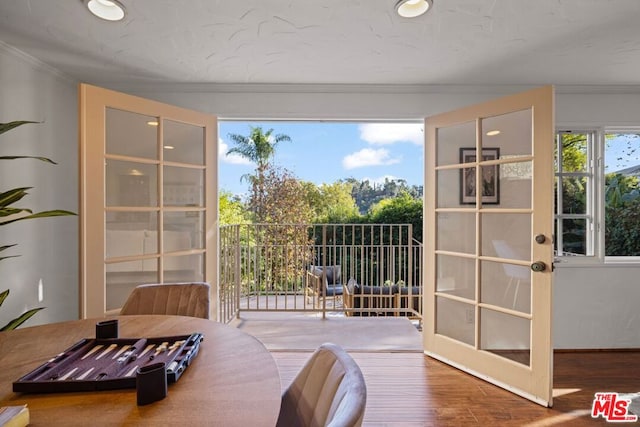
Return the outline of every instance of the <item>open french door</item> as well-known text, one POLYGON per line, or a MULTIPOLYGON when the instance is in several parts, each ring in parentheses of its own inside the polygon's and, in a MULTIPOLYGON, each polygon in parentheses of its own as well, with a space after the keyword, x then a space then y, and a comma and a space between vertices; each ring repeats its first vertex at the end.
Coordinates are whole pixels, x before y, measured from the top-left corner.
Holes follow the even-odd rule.
POLYGON ((426 354, 545 406, 552 405, 552 307, 554 92, 551 86, 426 118, 425 187, 425 249, 424 349, 426 354))
POLYGON ((81 271, 81 318, 98 317, 117 312, 136 284, 151 283, 208 281, 214 285, 217 280, 217 121, 213 116, 81 83, 79 90, 80 95, 81 271))

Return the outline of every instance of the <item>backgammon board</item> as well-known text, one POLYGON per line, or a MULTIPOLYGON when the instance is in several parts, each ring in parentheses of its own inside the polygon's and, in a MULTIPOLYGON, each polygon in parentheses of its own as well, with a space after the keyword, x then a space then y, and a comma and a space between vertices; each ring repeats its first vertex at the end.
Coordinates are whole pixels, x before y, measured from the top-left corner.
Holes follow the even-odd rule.
POLYGON ((39 393, 106 390, 129 388, 136 388, 136 378, 139 370, 145 367, 164 365, 168 384, 176 382, 198 353, 203 334, 198 333, 177 336, 148 338, 117 338, 117 322, 115 326, 115 334, 112 320, 106 330, 111 331, 107 335, 116 335, 112 338, 104 337, 100 324, 96 325, 96 336, 101 338, 87 338, 79 341, 13 383, 13 392, 34 392, 39 393))

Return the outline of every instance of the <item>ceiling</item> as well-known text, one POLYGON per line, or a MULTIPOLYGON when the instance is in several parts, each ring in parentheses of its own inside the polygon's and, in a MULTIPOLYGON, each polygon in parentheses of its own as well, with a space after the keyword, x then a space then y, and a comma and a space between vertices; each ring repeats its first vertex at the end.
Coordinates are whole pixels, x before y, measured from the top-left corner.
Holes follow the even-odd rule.
POLYGON ((91 15, 80 0, 1 0, 0 5, 0 40, 79 80, 95 84, 188 83, 439 85, 640 85, 640 0, 434 0, 434 8, 422 17, 412 20, 398 17, 394 11, 395 0, 120 0, 128 10, 125 20, 118 23, 103 21, 91 15))

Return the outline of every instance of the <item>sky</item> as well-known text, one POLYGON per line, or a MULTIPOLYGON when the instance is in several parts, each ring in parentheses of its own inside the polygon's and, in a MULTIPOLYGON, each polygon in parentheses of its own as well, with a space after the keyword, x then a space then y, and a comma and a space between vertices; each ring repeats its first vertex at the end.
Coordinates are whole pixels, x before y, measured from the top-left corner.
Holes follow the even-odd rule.
POLYGON ((248 188, 247 180, 241 181, 242 175, 255 172, 255 165, 236 155, 227 156, 227 151, 235 145, 228 134, 250 135, 250 126, 260 126, 265 132, 273 128, 273 135, 282 134, 287 135, 291 138, 290 142, 281 142, 276 148, 276 153, 273 160, 276 165, 288 169, 299 179, 317 184, 331 184, 341 179, 354 178, 361 181, 367 179, 372 183, 383 183, 385 178, 406 180, 408 185, 423 185, 423 164, 424 146, 423 122, 415 123, 393 123, 371 122, 364 123, 346 122, 282 122, 278 121, 258 122, 219 121, 219 188, 237 195, 246 195, 248 188))

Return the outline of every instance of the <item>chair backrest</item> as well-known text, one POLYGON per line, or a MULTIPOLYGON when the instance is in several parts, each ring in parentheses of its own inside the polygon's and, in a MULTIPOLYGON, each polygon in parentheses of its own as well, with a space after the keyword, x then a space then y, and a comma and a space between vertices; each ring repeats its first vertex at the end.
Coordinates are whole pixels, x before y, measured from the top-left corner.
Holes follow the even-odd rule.
POLYGON ((342 285, 341 265, 332 265, 330 266, 311 266, 310 270, 315 276, 321 277, 326 276, 326 280, 325 284, 331 286, 342 285))
POLYGON ((205 282, 148 284, 136 286, 123 306, 120 313, 122 315, 161 314, 189 316, 209 319, 210 291, 210 285, 205 282))
POLYGON ((320 426, 343 427, 356 427, 361 426, 364 415, 366 402, 366 385, 360 368, 347 352, 339 346, 331 343, 325 343, 316 350, 290 385, 283 394, 281 407, 277 427, 320 426))

